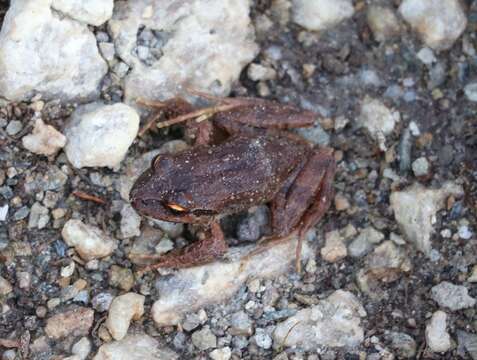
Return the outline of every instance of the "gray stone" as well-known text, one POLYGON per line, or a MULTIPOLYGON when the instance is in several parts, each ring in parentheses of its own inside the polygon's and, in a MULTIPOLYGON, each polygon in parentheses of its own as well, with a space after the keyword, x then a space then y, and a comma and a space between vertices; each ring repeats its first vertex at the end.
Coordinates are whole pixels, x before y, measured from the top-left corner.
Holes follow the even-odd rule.
POLYGON ((166 99, 185 92, 190 88, 224 96, 228 94, 233 82, 237 80, 243 67, 255 57, 258 49, 253 40, 253 29, 250 23, 249 12, 250 1, 214 0, 205 2, 196 0, 186 1, 137 0, 116 2, 113 17, 108 23, 119 57, 132 68, 125 78, 125 100, 131 104, 138 98, 151 100, 166 99), (138 46, 148 46, 151 53, 146 61, 138 56, 143 51, 137 51, 138 46), (148 31, 147 35, 138 37, 139 30, 148 31), (150 32, 155 35, 151 40, 150 32))
POLYGON ((289 347, 295 346, 307 351, 313 350, 320 346, 339 347, 354 347, 359 346, 364 339, 364 331, 360 326, 361 317, 366 316, 366 312, 358 300, 352 293, 341 290, 337 290, 327 298, 322 300, 315 306, 301 310, 297 314, 283 322, 279 323, 276 328, 273 335, 275 343, 289 347))
POLYGON ((425 330, 426 342, 431 351, 440 353, 448 351, 451 348, 452 344, 450 336, 446 330, 447 325, 446 324, 447 314, 441 310, 437 310, 433 315, 425 330))
POLYGON ((62 18, 55 14, 51 8, 52 0, 27 0, 12 2, 4 20, 0 36, 0 95, 10 100, 15 101, 27 100, 37 93, 41 93, 43 100, 54 99, 69 100, 78 99, 82 100, 93 98, 99 95, 99 84, 107 69, 106 64, 99 54, 94 35, 86 26, 68 18, 62 18))
POLYGON ((459 285, 455 285, 449 282, 444 281, 439 284, 435 286, 431 289, 431 293, 432 299, 438 303, 440 307, 445 307, 453 311, 455 311, 472 307, 476 304, 476 300, 468 295, 468 290, 465 286, 459 285))
POLYGON ((65 129, 65 134, 68 140, 65 151, 69 161, 77 168, 86 167, 90 167, 105 166, 113 168, 119 165, 136 136, 139 128, 139 116, 134 109, 124 104, 120 103, 112 105, 105 105, 101 103, 93 103, 76 108, 65 129))
POLYGON ((250 336, 253 331, 252 322, 248 315, 244 311, 240 311, 232 314, 230 322, 231 326, 228 331, 232 335, 241 335, 250 336))
POLYGON ((459 0, 404 0, 399 7, 399 11, 402 16, 420 36, 427 46, 435 50, 445 50, 451 48, 456 40, 458 39, 466 27, 467 23, 467 18, 459 0))
POLYGON ((208 326, 207 326, 202 329, 193 333, 191 338, 194 345, 197 348, 201 351, 208 350, 206 349, 215 348, 217 345, 217 341, 216 337, 212 332, 208 326))
POLYGON ((159 342, 153 338, 145 334, 137 334, 133 335, 128 335, 121 340, 103 344, 99 349, 93 360, 159 360, 178 360, 179 356, 167 348, 160 347, 159 342))
POLYGON ((316 0, 312 1, 304 0, 292 0, 293 5, 292 10, 293 21, 311 31, 322 31, 333 27, 344 20, 351 17, 354 13, 354 8, 351 0, 316 0))
POLYGON ((402 229, 405 235, 407 240, 414 244, 417 248, 428 256, 432 250, 430 238, 433 231, 433 221, 438 210, 444 207, 446 198, 451 195, 460 196, 464 193, 461 186, 448 182, 438 189, 428 189, 419 184, 415 184, 401 191, 396 191, 391 194, 390 201, 396 220, 402 229))

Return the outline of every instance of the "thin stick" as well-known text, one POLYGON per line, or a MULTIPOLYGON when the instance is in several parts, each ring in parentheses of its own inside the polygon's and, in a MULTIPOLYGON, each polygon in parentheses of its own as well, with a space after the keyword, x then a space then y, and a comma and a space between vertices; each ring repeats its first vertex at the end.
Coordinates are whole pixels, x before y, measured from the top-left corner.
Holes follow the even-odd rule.
POLYGON ((210 107, 197 110, 177 117, 157 124, 157 128, 162 128, 166 127, 183 122, 187 120, 206 115, 205 116, 209 117, 216 113, 230 110, 242 105, 237 103, 235 104, 230 104, 210 107))

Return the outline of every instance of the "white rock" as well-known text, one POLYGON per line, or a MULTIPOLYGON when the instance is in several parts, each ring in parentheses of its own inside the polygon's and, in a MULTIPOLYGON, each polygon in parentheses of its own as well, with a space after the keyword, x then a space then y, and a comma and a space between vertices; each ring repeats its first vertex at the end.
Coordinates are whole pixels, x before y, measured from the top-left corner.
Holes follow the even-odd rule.
POLYGON ((49 221, 50 218, 48 209, 40 204, 39 202, 35 202, 32 206, 30 210, 29 218, 28 223, 28 228, 35 228, 42 229, 46 226, 49 221))
POLYGON ((81 220, 70 219, 64 226, 62 230, 62 235, 66 244, 73 247, 84 260, 88 261, 93 259, 105 257, 111 255, 117 246, 116 241, 103 233, 99 228, 84 224, 81 220))
POLYGON ((348 247, 349 254, 354 257, 360 257, 366 254, 372 250, 373 245, 377 244, 384 239, 384 234, 376 230, 372 227, 368 227, 361 230, 359 235, 352 241, 348 247))
POLYGON ((426 342, 432 352, 445 352, 449 350, 452 345, 450 336, 446 330, 446 325, 447 315, 444 311, 438 310, 433 314, 429 323, 427 324, 425 332, 426 342))
POLYGON ((432 50, 433 49, 427 48, 429 47, 424 47, 417 53, 417 57, 418 57, 420 61, 426 65, 430 65, 436 62, 437 62, 437 60, 432 50))
POLYGON ((362 102, 360 115, 358 119, 359 124, 367 129, 370 134, 378 143, 381 150, 386 151, 385 136, 390 134, 393 130, 396 123, 400 121, 400 117, 399 112, 390 110, 380 101, 376 99, 373 99, 367 96, 362 102))
MULTIPOLYGON (((239 288, 251 278, 269 278, 276 277, 290 270, 290 266, 294 263, 296 247, 296 238, 290 241, 275 245, 259 253, 253 253, 255 246, 243 246, 229 249, 226 257, 231 260, 227 262, 217 262, 192 268, 179 270, 167 277, 161 277, 156 283, 156 289, 161 295, 152 308, 152 317, 158 326, 178 325, 186 313, 195 311, 210 304, 222 302, 233 296, 239 288)), ((301 257, 303 261, 310 257, 311 251, 307 243, 304 243, 301 257)))
POLYGON ((4 222, 7 218, 9 207, 9 206, 10 205, 6 204, 2 206, 0 206, 0 221, 4 222))
POLYGON ((130 292, 115 298, 112 302, 109 310, 107 319, 105 323, 114 340, 121 340, 126 336, 131 320, 136 320, 140 319, 144 312, 144 305, 145 297, 142 295, 130 292))
POLYGON ((311 31, 319 31, 328 29, 336 25, 342 21, 354 15, 354 8, 351 0, 293 0, 292 14, 293 20, 296 23, 311 31))
POLYGON ((223 348, 214 350, 208 355, 210 356, 212 360, 228 360, 231 358, 231 354, 232 354, 231 350, 229 347, 225 347, 223 348))
POLYGON ((78 107, 71 117, 69 122, 65 130, 65 134, 68 140, 65 151, 69 161, 77 168, 86 167, 105 166, 113 168, 119 165, 133 141, 139 129, 139 116, 134 109, 124 104, 120 103, 112 105, 105 105, 98 103, 94 103, 78 107))
POLYGON ((61 268, 60 275, 63 277, 69 277, 73 275, 75 268, 75 262, 71 260, 70 264, 61 268))
POLYGON ((380 42, 385 41, 390 38, 400 33, 400 24, 398 19, 396 15, 393 10, 387 7, 380 6, 376 5, 372 5, 368 7, 367 14, 367 21, 375 39, 380 42))
POLYGON ((0 276, 0 296, 4 296, 10 293, 13 289, 10 283, 4 278, 0 276))
POLYGON ((465 86, 464 91, 467 98, 469 100, 473 102, 477 102, 477 83, 470 83, 465 86))
POLYGON ((269 67, 264 66, 260 64, 252 63, 248 68, 247 73, 249 78, 254 81, 260 81, 271 80, 275 78, 276 77, 276 73, 274 69, 269 67))
POLYGON ((72 353, 77 356, 81 360, 85 360, 91 351, 92 346, 90 341, 87 337, 83 337, 77 342, 73 345, 72 349, 72 353))
POLYGON ((226 96, 229 92, 233 82, 237 80, 243 67, 251 61, 257 53, 258 49, 255 43, 249 15, 250 1, 220 0, 203 1, 199 0, 182 1, 172 0, 138 0, 116 3, 112 20, 108 23, 119 57, 132 68, 125 80, 125 97, 127 102, 133 102, 136 98, 151 99, 166 99, 185 92, 185 87, 226 96), (158 34, 153 40, 156 45, 150 48, 150 53, 158 53, 145 62, 139 58, 137 50, 138 31, 143 27, 148 30, 154 30, 158 34))
POLYGON ((141 222, 141 218, 133 208, 130 204, 125 204, 121 210, 121 234, 123 238, 128 238, 141 235, 140 226, 141 222))
POLYGON ((97 26, 99 26, 111 18, 114 4, 112 0, 53 0, 52 4, 52 8, 78 21, 97 26))
POLYGON ((415 184, 402 191, 396 191, 391 194, 390 199, 390 203, 396 219, 406 236, 407 240, 413 243, 420 251, 429 256, 431 249, 431 243, 430 238, 433 231, 433 224, 437 211, 444 207, 446 198, 451 195, 458 196, 463 195, 463 190, 461 186, 448 182, 443 185, 440 189, 427 189, 419 184, 415 184))
POLYGON ((321 301, 315 306, 301 310, 297 314, 278 324, 273 334, 275 343, 289 347, 296 346, 306 351, 310 351, 315 349, 320 346, 337 347, 354 347, 359 346, 364 339, 364 332, 360 325, 361 318, 366 316, 366 312, 358 300, 352 293, 341 290, 337 290, 327 298, 321 301))
POLYGON ((347 249, 339 232, 336 230, 326 233, 325 239, 326 238, 325 246, 320 250, 322 258, 329 262, 336 262, 346 257, 347 253, 347 249))
POLYGON ((26 0, 12 2, 4 20, 0 36, 0 95, 10 100, 15 101, 25 100, 37 93, 43 93, 43 100, 54 99, 68 100, 75 99, 89 99, 99 95, 99 87, 102 77, 107 73, 107 65, 100 55, 96 43, 96 39, 87 26, 66 18, 61 18, 52 12, 51 6, 52 0, 26 0))
POLYGON ((445 50, 451 48, 456 41, 465 29, 467 23, 467 19, 459 0, 404 0, 399 7, 399 11, 403 17, 420 36, 427 46, 435 50, 445 50))
POLYGON ((477 265, 474 265, 470 274, 469 279, 468 277, 467 281, 473 283, 477 283, 477 265))
POLYGON ((417 159, 412 163, 412 169, 415 176, 418 177, 424 176, 428 175, 430 168, 430 166, 428 161, 425 157, 421 157, 417 159))
POLYGON ((161 348, 159 342, 150 336, 143 334, 138 334, 134 335, 129 335, 121 340, 103 344, 99 349, 93 360, 173 360, 178 360, 179 358, 175 353, 170 350, 165 348, 161 348))
POLYGON ((59 150, 65 146, 66 142, 66 137, 50 125, 45 125, 41 118, 37 118, 35 121, 35 125, 31 134, 27 135, 22 138, 22 143, 25 148, 30 151, 36 154, 44 155, 49 156, 56 154, 59 150))
POLYGON ((468 295, 468 289, 464 286, 459 285, 455 285, 449 282, 444 281, 439 284, 435 286, 431 289, 431 293, 432 299, 438 303, 440 307, 444 307, 448 308, 453 311, 455 311, 472 307, 476 304, 476 300, 468 295))

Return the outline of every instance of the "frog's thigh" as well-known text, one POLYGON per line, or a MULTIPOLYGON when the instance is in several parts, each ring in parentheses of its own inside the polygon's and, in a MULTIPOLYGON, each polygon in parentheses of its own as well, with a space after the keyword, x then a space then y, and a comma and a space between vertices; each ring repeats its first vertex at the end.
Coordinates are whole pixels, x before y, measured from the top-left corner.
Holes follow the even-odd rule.
POLYGON ((271 204, 272 218, 272 227, 274 235, 284 236, 295 230, 299 230, 301 237, 320 220, 330 205, 333 194, 332 182, 336 168, 335 161, 329 148, 323 148, 321 149, 314 149, 303 166, 298 169, 297 174, 292 174, 291 181, 287 181, 271 204))

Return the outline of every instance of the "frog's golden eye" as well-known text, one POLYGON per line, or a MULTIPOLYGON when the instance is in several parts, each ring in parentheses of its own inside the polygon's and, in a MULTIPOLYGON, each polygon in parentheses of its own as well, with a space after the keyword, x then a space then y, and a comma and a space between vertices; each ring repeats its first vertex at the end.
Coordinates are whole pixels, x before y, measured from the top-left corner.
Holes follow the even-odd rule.
POLYGON ((174 211, 179 212, 183 212, 187 211, 187 209, 181 206, 176 204, 175 204, 170 203, 166 204, 168 208, 174 211))

